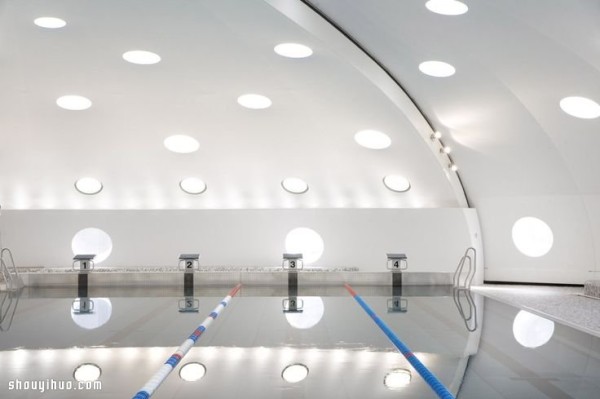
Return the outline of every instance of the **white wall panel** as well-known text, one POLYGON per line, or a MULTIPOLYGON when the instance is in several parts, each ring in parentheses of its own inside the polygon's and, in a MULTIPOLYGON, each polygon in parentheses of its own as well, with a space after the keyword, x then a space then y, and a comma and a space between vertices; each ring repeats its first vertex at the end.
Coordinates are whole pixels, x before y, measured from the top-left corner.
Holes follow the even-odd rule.
POLYGON ((478 201, 479 214, 482 220, 482 230, 487 263, 484 277, 489 281, 508 281, 580 284, 594 275, 589 271, 595 269, 596 257, 587 208, 580 196, 544 196, 542 197, 513 197, 482 199, 478 201), (535 258, 524 255, 515 246, 512 239, 512 227, 517 220, 526 216, 533 216, 546 222, 553 231, 554 239, 553 247, 546 255, 535 258))
POLYGON ((72 257, 71 240, 76 231, 88 227, 97 227, 107 232, 113 240, 113 253, 102 265, 107 267, 166 265, 176 265, 179 253, 200 252, 202 265, 249 266, 280 266, 286 233, 296 227, 309 227, 319 232, 325 243, 324 255, 313 266, 332 267, 359 267, 361 271, 385 271, 386 252, 405 252, 409 258, 409 270, 431 272, 453 271, 461 255, 471 243, 464 214, 475 211, 456 208, 411 210, 341 210, 337 209, 299 210, 123 211, 15 211, 4 211, 0 220, 5 246, 12 248, 19 266, 70 266, 72 257))

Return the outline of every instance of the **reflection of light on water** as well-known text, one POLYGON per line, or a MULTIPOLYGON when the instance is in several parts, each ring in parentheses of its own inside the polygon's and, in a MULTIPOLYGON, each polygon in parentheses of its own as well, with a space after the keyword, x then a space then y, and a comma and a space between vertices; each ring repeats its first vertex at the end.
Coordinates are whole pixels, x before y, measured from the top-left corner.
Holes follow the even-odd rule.
POLYGON ((547 343, 552 337, 554 330, 554 322, 552 321, 525 311, 519 311, 514 320, 513 325, 513 335, 517 342, 523 346, 529 348, 537 348, 547 343))
POLYGON ((106 298, 91 298, 94 304, 93 313, 88 313, 78 314, 71 308, 71 316, 74 322, 79 326, 85 329, 96 329, 107 323, 111 316, 112 312, 112 305, 110 299, 106 298))
POLYGON ((308 329, 314 327, 322 318, 324 314, 324 304, 321 297, 298 297, 298 301, 303 300, 303 312, 294 313, 296 312, 285 313, 286 319, 291 326, 298 329, 308 329))

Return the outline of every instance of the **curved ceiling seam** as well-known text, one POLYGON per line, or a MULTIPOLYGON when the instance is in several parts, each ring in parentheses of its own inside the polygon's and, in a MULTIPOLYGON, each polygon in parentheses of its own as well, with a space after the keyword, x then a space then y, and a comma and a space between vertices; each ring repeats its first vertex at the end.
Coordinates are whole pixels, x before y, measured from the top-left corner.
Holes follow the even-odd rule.
MULTIPOLYGON (((313 13, 319 17, 351 43, 357 49, 378 67, 397 87, 416 109, 420 116, 432 133, 436 131, 431 121, 423 111, 422 109, 412 96, 408 93, 398 79, 390 72, 388 68, 364 47, 361 43, 338 24, 328 15, 308 0, 299 0, 300 3, 309 8, 313 13)), ((458 172, 459 171, 453 171, 462 192, 462 196, 467 207, 472 208, 467 192, 458 172)), ((266 1, 278 9, 277 0, 266 1)), ((450 154, 444 154, 453 165, 454 161, 450 154)), ((438 154, 432 149, 433 154, 441 164, 438 154)), ((439 140, 441 146, 444 146, 443 141, 439 140)), ((446 174, 449 171, 444 170, 446 174)), ((461 201, 458 197, 459 204, 461 201)))

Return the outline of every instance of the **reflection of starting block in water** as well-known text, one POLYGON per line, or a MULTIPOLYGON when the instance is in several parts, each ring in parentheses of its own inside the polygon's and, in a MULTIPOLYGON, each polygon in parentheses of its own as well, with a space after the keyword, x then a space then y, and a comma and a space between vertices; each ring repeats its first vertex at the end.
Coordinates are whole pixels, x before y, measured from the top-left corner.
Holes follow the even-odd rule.
POLYGON ((73 301, 72 305, 72 309, 75 314, 90 314, 94 312, 94 303, 92 299, 88 297, 83 297, 81 298, 77 298, 73 301))
POLYGON ((94 270, 94 263, 93 259, 95 258, 96 254, 77 254, 73 259, 72 269, 75 270, 77 265, 79 265, 79 271, 84 273, 94 270))
POLYGON ((179 312, 185 313, 188 312, 198 312, 199 310, 199 299, 198 299, 191 297, 185 297, 187 298, 180 299, 179 302, 179 312))
POLYGON ((282 267, 286 270, 299 270, 303 268, 303 255, 300 253, 284 253, 283 256, 282 267))
POLYGON ((303 300, 296 297, 291 297, 289 298, 284 298, 282 301, 283 312, 286 313, 299 313, 303 312, 303 307, 304 303, 303 300))
POLYGON ((407 261, 407 256, 402 253, 387 253, 387 269, 390 270, 397 271, 406 270, 408 266, 407 261))
POLYGON ((199 254, 180 254, 179 259, 179 270, 183 270, 187 272, 192 272, 195 270, 199 270, 199 254))
POLYGON ((408 309, 407 310, 407 306, 408 302, 407 299, 400 297, 392 297, 387 300, 387 305, 388 313, 393 313, 397 312, 402 313, 406 313, 408 309))

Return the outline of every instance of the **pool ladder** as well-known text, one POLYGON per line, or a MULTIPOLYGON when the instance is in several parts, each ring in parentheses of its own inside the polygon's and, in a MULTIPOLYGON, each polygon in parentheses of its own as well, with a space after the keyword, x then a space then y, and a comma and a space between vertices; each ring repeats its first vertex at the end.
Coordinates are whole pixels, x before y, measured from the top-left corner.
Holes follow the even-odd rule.
POLYGON ((476 270, 476 249, 470 246, 465 252, 458 265, 454 274, 453 279, 453 287, 460 289, 470 289, 472 281, 474 277, 476 270), (468 263, 468 269, 463 279, 463 277, 465 266, 468 263))
POLYGON ((9 248, 3 248, 0 252, 0 271, 4 281, 4 285, 0 286, 2 287, 9 291, 14 291, 18 290, 24 286, 23 282, 18 274, 17 270, 12 253, 9 248))

